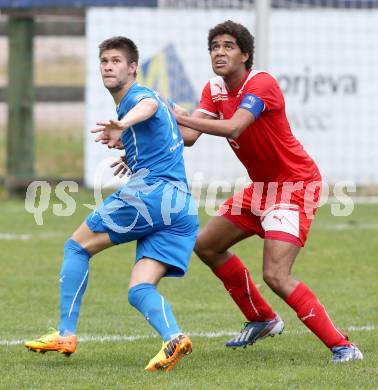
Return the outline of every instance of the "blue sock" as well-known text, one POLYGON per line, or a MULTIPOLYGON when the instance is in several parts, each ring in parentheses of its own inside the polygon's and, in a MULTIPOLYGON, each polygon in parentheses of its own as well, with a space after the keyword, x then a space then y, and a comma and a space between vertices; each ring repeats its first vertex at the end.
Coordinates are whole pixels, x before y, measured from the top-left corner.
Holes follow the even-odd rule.
POLYGON ((68 332, 75 334, 82 298, 87 286, 89 267, 89 260, 91 256, 80 244, 70 238, 64 245, 64 255, 62 267, 60 275, 60 321, 59 330, 61 335, 68 332))
POLYGON ((180 333, 180 330, 177 324, 169 303, 157 292, 155 285, 147 283, 141 283, 129 289, 128 296, 129 303, 142 313, 151 326, 160 334, 164 341, 171 340, 172 336, 180 333))

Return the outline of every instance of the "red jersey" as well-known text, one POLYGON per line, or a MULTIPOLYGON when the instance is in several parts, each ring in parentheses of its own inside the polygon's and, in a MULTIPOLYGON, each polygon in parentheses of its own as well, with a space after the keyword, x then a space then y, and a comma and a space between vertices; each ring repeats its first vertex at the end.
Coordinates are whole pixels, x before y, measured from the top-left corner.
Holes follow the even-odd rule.
POLYGON ((322 179, 315 163, 292 133, 285 111, 285 101, 281 90, 276 80, 268 73, 254 70, 248 72, 238 88, 229 92, 222 77, 218 76, 211 79, 204 88, 198 110, 219 119, 230 119, 236 111, 246 94, 253 94, 262 100, 264 104, 264 109, 260 115, 236 140, 228 139, 230 145, 237 156, 247 170, 252 181, 265 183, 272 182, 296 182, 301 181, 308 182, 322 179))

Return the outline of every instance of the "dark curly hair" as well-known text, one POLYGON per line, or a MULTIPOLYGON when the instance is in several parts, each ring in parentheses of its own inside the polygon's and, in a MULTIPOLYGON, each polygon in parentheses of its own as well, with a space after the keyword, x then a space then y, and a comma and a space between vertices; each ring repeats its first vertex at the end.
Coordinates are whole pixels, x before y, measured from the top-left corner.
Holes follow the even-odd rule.
POLYGON ((254 38, 247 28, 241 24, 235 22, 228 20, 224 22, 217 25, 209 31, 208 38, 208 48, 211 52, 211 44, 214 38, 219 35, 228 34, 232 36, 236 39, 238 45, 242 53, 246 53, 249 54, 249 57, 245 64, 247 70, 251 68, 253 63, 254 45, 254 38))

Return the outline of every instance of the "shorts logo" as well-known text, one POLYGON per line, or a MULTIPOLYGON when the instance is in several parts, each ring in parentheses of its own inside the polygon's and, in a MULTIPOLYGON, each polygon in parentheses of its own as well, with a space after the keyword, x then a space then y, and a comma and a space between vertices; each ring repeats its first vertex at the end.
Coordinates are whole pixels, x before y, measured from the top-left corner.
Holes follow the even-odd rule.
POLYGON ((285 216, 278 217, 280 216, 274 215, 273 218, 274 219, 278 220, 282 225, 282 221, 284 217, 285 216))

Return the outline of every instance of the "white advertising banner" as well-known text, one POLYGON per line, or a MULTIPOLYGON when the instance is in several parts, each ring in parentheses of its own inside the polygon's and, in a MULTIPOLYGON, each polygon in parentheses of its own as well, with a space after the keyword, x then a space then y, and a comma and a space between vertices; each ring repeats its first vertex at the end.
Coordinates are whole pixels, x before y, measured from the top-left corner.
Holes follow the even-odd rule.
MULTIPOLYGON (((360 185, 378 183, 378 116, 375 96, 378 89, 378 41, 372 38, 378 35, 378 11, 308 10, 292 11, 272 10, 270 14, 269 56, 269 71, 278 79, 286 98, 286 110, 294 132, 318 164, 325 180, 332 184, 341 181, 353 181, 360 185)), ((94 136, 89 133, 97 121, 116 117, 115 105, 108 91, 103 87, 99 71, 98 44, 110 36, 123 35, 135 40, 140 52, 139 82, 154 89, 190 110, 194 109, 199 100, 203 86, 213 76, 207 46, 207 31, 219 22, 229 19, 242 23, 254 33, 254 14, 245 10, 222 10, 127 8, 92 8, 87 11, 87 58, 85 183, 90 187, 105 185, 116 186, 117 182, 108 166, 113 157, 120 154, 94 142, 94 136)), ((185 161, 189 181, 203 180, 208 183, 216 181, 225 181, 233 185, 247 176, 244 168, 235 156, 225 139, 203 135, 194 146, 185 150, 185 161)))

